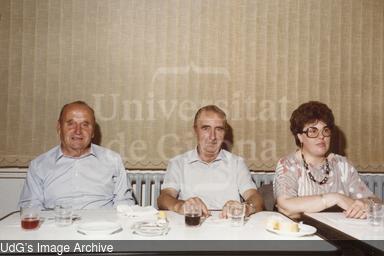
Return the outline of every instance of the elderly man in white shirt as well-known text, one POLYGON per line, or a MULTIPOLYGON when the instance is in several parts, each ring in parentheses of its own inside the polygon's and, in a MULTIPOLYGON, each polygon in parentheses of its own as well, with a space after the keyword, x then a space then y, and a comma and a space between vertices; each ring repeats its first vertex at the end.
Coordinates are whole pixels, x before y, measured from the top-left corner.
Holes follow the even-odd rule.
POLYGON ((161 192, 158 198, 158 205, 160 209, 170 210, 183 214, 183 205, 187 203, 200 205, 202 209, 203 215, 208 216, 211 210, 222 210, 221 217, 227 217, 227 206, 231 204, 240 204, 241 196, 249 207, 245 208, 247 216, 263 209, 263 199, 257 191, 256 187, 251 178, 249 170, 241 157, 235 155, 223 149, 222 148, 227 127, 226 115, 219 107, 212 105, 208 105, 198 110, 195 116, 194 125, 194 129, 197 139, 197 147, 193 150, 189 151, 170 160, 164 180, 161 192))
POLYGON ((83 209, 107 207, 112 207, 120 204, 133 205, 134 201, 131 188, 127 181, 126 173, 120 155, 108 149, 92 144, 91 141, 94 136, 94 131, 96 122, 93 109, 83 101, 77 101, 63 106, 57 124, 57 131, 60 138, 61 144, 34 159, 30 164, 26 180, 20 198, 19 205, 32 204, 41 208, 49 209, 54 208, 56 201, 67 201, 72 204, 75 209, 83 209))

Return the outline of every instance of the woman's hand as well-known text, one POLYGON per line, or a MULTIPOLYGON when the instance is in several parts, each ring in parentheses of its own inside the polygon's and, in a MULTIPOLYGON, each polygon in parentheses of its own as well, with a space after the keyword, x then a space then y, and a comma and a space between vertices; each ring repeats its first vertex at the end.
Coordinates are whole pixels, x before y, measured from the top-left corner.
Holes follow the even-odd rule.
POLYGON ((362 200, 356 199, 344 213, 345 213, 346 217, 351 218, 358 218, 362 219, 367 217, 367 213, 366 211, 368 207, 368 205, 362 200))
POLYGON ((366 203, 362 200, 357 199, 355 200, 345 195, 338 193, 328 193, 323 196, 327 205, 331 206, 335 204, 337 205, 344 210, 345 216, 349 218, 365 218, 367 217, 366 210, 368 206, 367 203, 366 203))

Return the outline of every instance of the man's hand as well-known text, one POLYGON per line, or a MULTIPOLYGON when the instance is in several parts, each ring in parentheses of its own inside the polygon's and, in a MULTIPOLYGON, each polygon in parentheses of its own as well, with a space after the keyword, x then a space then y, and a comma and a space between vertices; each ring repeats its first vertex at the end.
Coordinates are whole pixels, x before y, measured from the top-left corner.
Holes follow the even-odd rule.
POLYGON ((228 218, 228 213, 230 204, 231 205, 240 205, 242 204, 238 201, 232 200, 227 201, 224 205, 221 213, 220 214, 220 218, 228 218))
POLYGON ((246 207, 245 212, 245 216, 247 216, 247 217, 257 212, 262 211, 264 207, 264 203, 263 199, 260 194, 256 189, 249 189, 245 191, 243 195, 242 195, 245 201, 246 207))
POLYGON ((160 210, 170 210, 176 212, 180 214, 184 214, 184 210, 183 207, 185 203, 195 204, 200 206, 202 210, 202 215, 206 217, 210 215, 210 212, 209 212, 207 207, 203 201, 199 198, 197 197, 193 197, 186 200, 179 200, 177 199, 178 195, 177 191, 171 188, 162 189, 160 195, 157 200, 158 206, 160 210))
POLYGON ((180 207, 181 209, 181 213, 184 214, 184 212, 183 208, 184 204, 188 204, 199 205, 202 210, 202 215, 203 217, 207 217, 211 215, 207 207, 203 201, 198 197, 193 197, 184 201, 180 207))

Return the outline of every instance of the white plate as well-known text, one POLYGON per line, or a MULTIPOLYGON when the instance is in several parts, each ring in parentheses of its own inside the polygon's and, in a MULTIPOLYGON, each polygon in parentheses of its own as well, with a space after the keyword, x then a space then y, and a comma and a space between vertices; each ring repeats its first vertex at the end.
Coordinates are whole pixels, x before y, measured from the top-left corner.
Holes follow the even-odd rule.
POLYGON ((133 233, 142 236, 152 237, 153 236, 159 236, 166 235, 170 229, 167 224, 159 224, 155 221, 140 221, 142 222, 137 222, 133 224, 131 228, 133 233))
POLYGON ((286 236, 292 236, 297 237, 311 235, 315 233, 316 233, 317 229, 314 227, 309 225, 303 224, 299 224, 299 232, 290 232, 278 230, 273 229, 269 227, 266 227, 266 230, 275 233, 279 235, 286 236))
POLYGON ((80 233, 88 235, 96 234, 109 235, 117 232, 122 229, 121 225, 117 223, 113 222, 103 221, 96 221, 94 222, 88 222, 82 223, 78 225, 77 230, 80 233))

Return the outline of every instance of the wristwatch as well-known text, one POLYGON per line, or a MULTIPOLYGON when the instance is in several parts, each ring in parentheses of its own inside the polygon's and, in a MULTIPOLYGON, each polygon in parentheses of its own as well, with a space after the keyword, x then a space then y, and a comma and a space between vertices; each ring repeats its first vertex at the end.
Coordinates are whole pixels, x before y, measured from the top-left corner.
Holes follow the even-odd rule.
POLYGON ((247 202, 245 203, 246 205, 250 210, 249 216, 250 215, 256 212, 256 205, 255 205, 251 202, 247 202))

